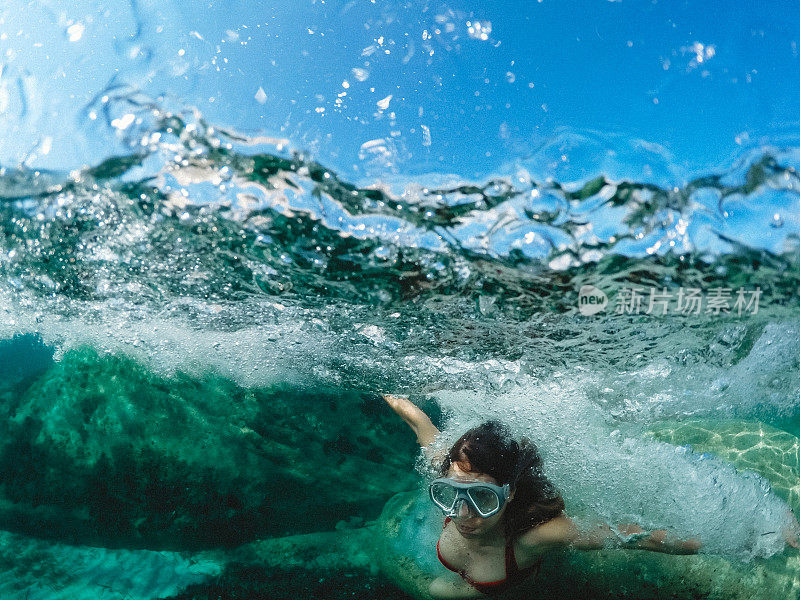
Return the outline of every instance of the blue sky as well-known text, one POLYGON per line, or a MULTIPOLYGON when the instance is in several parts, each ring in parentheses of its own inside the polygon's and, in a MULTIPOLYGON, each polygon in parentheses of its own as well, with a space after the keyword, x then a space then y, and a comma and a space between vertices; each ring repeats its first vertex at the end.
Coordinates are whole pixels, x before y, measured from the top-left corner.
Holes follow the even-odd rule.
MULTIPOLYGON (((53 137, 50 150, 30 160, 33 165, 71 167, 70 162, 91 162, 115 150, 112 132, 87 128, 80 114, 89 99, 111 81, 131 83, 152 95, 163 94, 198 107, 210 121, 245 131, 280 136, 353 181, 447 172, 478 180, 522 163, 541 175, 576 180, 604 170, 641 179, 648 178, 648 163, 662 161, 673 179, 719 170, 750 146, 794 144, 800 127, 799 45, 800 4, 792 2, 759 3, 739 0, 712 2, 621 1, 427 2, 301 0, 297 4, 252 2, 159 2, 143 0, 129 6, 87 1, 44 3, 45 8, 20 11, 14 0, 0 11, 6 38, 0 41, 5 80, 32 78, 41 108, 26 128, 14 120, 15 135, 0 141, 0 163, 13 163, 41 137, 53 137), (76 41, 76 23, 83 29, 76 41)), ((11 126, 15 111, 13 92, 0 118, 11 126)))

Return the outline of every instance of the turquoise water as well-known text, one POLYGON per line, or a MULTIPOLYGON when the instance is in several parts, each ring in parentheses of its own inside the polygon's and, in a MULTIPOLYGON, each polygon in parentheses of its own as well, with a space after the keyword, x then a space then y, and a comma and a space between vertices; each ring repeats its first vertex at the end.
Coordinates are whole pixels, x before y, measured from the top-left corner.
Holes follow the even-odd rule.
POLYGON ((381 393, 408 394, 442 429, 441 447, 484 419, 498 418, 539 446, 549 475, 578 522, 635 523, 703 541, 699 556, 667 556, 635 551, 566 552, 549 555, 539 578, 514 592, 517 599, 800 599, 800 553, 783 542, 800 505, 800 152, 796 131, 797 86, 787 85, 798 58, 791 5, 765 13, 750 3, 711 7, 605 2, 576 8, 566 3, 309 2, 283 7, 213 1, 202 7, 174 1, 23 3, 9 0, 0 12, 0 363, 0 599, 426 599, 427 583, 445 571, 434 555, 442 520, 425 497, 428 472, 411 433, 381 399, 381 393))
POLYGON ((243 151, 240 141, 153 112, 143 152, 69 174, 6 171, 3 177, 0 331, 3 377, 0 523, 10 549, 23 552, 1 583, 10 597, 99 597, 101 591, 134 598, 404 597, 422 580, 392 569, 394 552, 415 557, 420 579, 437 568, 432 550, 438 519, 423 502, 412 521, 393 531, 383 506, 396 493, 423 489, 413 438, 380 399, 379 392, 409 393, 451 438, 482 418, 497 416, 541 445, 547 467, 573 514, 625 519, 702 537, 706 554, 674 565, 643 556, 588 555, 551 569, 538 594, 569 598, 577 572, 593 597, 725 597, 758 573, 791 597, 797 581, 790 572, 796 552, 784 549, 780 534, 787 505, 797 502, 798 330, 797 201, 794 151, 748 156, 724 173, 714 173, 676 189, 599 177, 578 185, 533 179, 522 172, 477 183, 408 184, 404 192, 353 185, 309 158, 243 151), (588 284, 604 292, 609 304, 598 314, 582 314, 578 291, 588 284), (700 310, 681 311, 677 305, 680 289, 702 291, 700 310), (620 587, 617 576, 634 567, 651 571, 646 579, 620 587), (714 289, 731 289, 727 313, 709 304, 714 289), (666 308, 648 310, 650 287, 671 296, 666 308), (696 583, 678 588, 673 574, 690 565, 696 583), (739 287, 749 296, 759 288, 758 306, 734 304, 739 287), (621 302, 635 286, 645 296, 641 306, 621 302))

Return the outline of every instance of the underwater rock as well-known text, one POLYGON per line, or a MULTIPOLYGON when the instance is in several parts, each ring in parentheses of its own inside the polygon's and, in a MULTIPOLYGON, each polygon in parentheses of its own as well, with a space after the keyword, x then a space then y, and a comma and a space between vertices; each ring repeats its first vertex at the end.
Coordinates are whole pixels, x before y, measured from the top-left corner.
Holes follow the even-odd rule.
POLYGON ((358 394, 278 384, 268 388, 241 388, 229 380, 209 375, 201 380, 179 374, 169 377, 159 375, 130 360, 83 350, 68 353, 17 397, 6 398, 8 417, 0 426, 0 528, 77 543, 133 547, 172 548, 232 547, 261 537, 328 529, 354 515, 374 519, 388 496, 413 486, 413 438, 382 424, 391 422, 391 415, 378 412, 382 405, 358 394), (359 426, 357 414, 372 423, 368 429, 359 426))
POLYGON ((196 552, 176 552, 118 549, 71 545, 0 531, 0 596, 5 600, 94 600, 98 598, 116 598, 128 600, 261 600, 343 600, 354 597, 411 600, 379 573, 376 560, 376 529, 374 524, 359 528, 264 539, 232 549, 219 549, 196 552))
POLYGON ((392 585, 384 578, 361 571, 316 571, 272 569, 267 570, 259 567, 235 565, 211 582, 191 585, 179 594, 159 600, 298 600, 351 600, 360 598, 364 599, 397 600, 413 600, 392 585))
POLYGON ((116 549, 71 545, 28 537, 0 530, 0 596, 5 600, 95 600, 99 598, 124 598, 128 600, 148 600, 172 595, 193 584, 205 581, 220 574, 222 565, 211 559, 164 551, 116 549))

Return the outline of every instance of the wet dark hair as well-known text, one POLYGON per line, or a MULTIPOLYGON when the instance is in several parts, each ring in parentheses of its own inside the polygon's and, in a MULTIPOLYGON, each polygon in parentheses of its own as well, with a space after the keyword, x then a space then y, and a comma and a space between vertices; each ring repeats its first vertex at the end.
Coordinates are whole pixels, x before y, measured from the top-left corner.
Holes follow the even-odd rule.
POLYGON ((545 476, 542 469, 543 462, 536 445, 525 438, 519 443, 513 439, 507 427, 498 421, 492 420, 471 429, 462 435, 449 450, 441 467, 441 476, 446 476, 452 464, 466 465, 469 472, 490 475, 501 485, 508 483, 515 495, 508 503, 504 514, 505 536, 510 539, 538 525, 546 522, 560 515, 565 507, 563 499, 557 489, 545 476))

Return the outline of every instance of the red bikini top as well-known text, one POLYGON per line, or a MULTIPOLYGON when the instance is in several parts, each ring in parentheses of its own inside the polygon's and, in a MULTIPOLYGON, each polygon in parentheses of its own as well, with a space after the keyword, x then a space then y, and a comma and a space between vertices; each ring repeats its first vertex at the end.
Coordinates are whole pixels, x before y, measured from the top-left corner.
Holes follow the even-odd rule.
MULTIPOLYGON (((505 552, 505 569, 506 577, 502 580, 491 582, 478 582, 469 577, 463 569, 456 569, 445 561, 441 554, 439 547, 439 543, 437 540, 437 555, 440 562, 448 569, 457 573, 474 588, 483 593, 489 595, 502 592, 509 588, 518 584, 538 571, 544 558, 540 557, 533 565, 524 569, 519 568, 516 561, 513 546, 513 539, 508 539, 506 543, 505 552)), ((444 522, 443 530, 451 519, 447 517, 444 522)))

